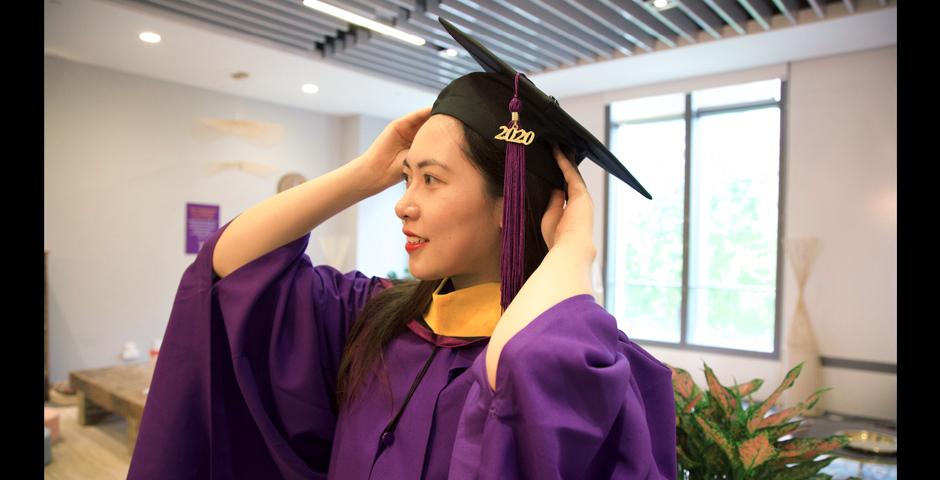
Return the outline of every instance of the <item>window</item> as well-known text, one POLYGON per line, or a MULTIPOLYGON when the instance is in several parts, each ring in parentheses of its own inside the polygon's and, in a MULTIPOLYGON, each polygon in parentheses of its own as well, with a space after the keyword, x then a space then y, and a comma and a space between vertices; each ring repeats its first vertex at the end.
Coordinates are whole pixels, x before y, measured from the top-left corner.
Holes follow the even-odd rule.
POLYGON ((629 337, 639 343, 695 349, 724 351, 776 358, 778 341, 779 224, 782 108, 786 83, 777 79, 746 84, 618 102, 610 104, 610 148, 653 196, 652 202, 615 177, 608 176, 607 242, 604 261, 606 306, 629 337))

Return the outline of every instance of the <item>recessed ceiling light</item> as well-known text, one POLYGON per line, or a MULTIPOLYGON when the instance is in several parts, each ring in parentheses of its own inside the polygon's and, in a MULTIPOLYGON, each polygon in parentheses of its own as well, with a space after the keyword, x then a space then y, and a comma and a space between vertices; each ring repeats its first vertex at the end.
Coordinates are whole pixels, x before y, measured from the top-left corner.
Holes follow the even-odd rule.
POLYGON ((316 85, 308 83, 309 84, 303 84, 301 88, 304 93, 308 94, 312 94, 317 93, 319 89, 316 85))
POLYGON ((458 56, 458 54, 457 50, 450 48, 442 50, 441 50, 437 53, 441 56, 447 58, 452 58, 458 56))
POLYGON ((155 44, 161 42, 161 36, 153 32, 146 31, 139 34, 139 39, 146 43, 155 44))
POLYGON ((668 0, 654 0, 652 5, 656 8, 661 9, 665 9, 672 6, 670 1, 668 0))

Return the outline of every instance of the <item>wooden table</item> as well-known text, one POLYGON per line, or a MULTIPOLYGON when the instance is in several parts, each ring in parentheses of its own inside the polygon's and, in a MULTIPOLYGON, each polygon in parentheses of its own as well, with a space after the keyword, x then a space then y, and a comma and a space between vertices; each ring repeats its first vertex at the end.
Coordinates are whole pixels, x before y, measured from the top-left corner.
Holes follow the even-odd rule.
POLYGON ((70 372, 70 386, 75 389, 78 397, 78 421, 80 425, 92 425, 110 414, 115 414, 125 418, 128 424, 128 445, 130 453, 133 454, 146 397, 143 392, 150 384, 153 372, 152 365, 150 361, 111 367, 70 372))

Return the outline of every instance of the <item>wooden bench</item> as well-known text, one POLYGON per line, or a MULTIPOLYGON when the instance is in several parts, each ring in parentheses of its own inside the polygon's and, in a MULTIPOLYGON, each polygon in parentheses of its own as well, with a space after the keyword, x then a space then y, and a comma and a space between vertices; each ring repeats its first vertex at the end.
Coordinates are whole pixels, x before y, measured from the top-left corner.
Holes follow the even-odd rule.
POLYGON ((110 414, 116 414, 126 419, 128 425, 127 440, 130 453, 133 454, 146 397, 143 391, 149 387, 153 373, 151 361, 118 366, 70 372, 70 386, 75 389, 78 397, 78 421, 80 425, 93 425, 110 414))

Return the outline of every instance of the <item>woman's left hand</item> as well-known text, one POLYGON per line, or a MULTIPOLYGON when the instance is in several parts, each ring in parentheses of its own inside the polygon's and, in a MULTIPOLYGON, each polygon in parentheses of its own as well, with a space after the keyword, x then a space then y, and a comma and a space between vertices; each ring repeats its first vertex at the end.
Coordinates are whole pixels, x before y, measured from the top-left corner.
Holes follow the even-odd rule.
POLYGON ((553 149, 555 158, 564 176, 567 187, 567 205, 565 205, 565 192, 559 189, 554 190, 541 223, 541 230, 550 251, 559 244, 586 251, 596 254, 596 248, 593 243, 593 220, 594 208, 592 200, 582 176, 575 165, 555 146, 553 149))

